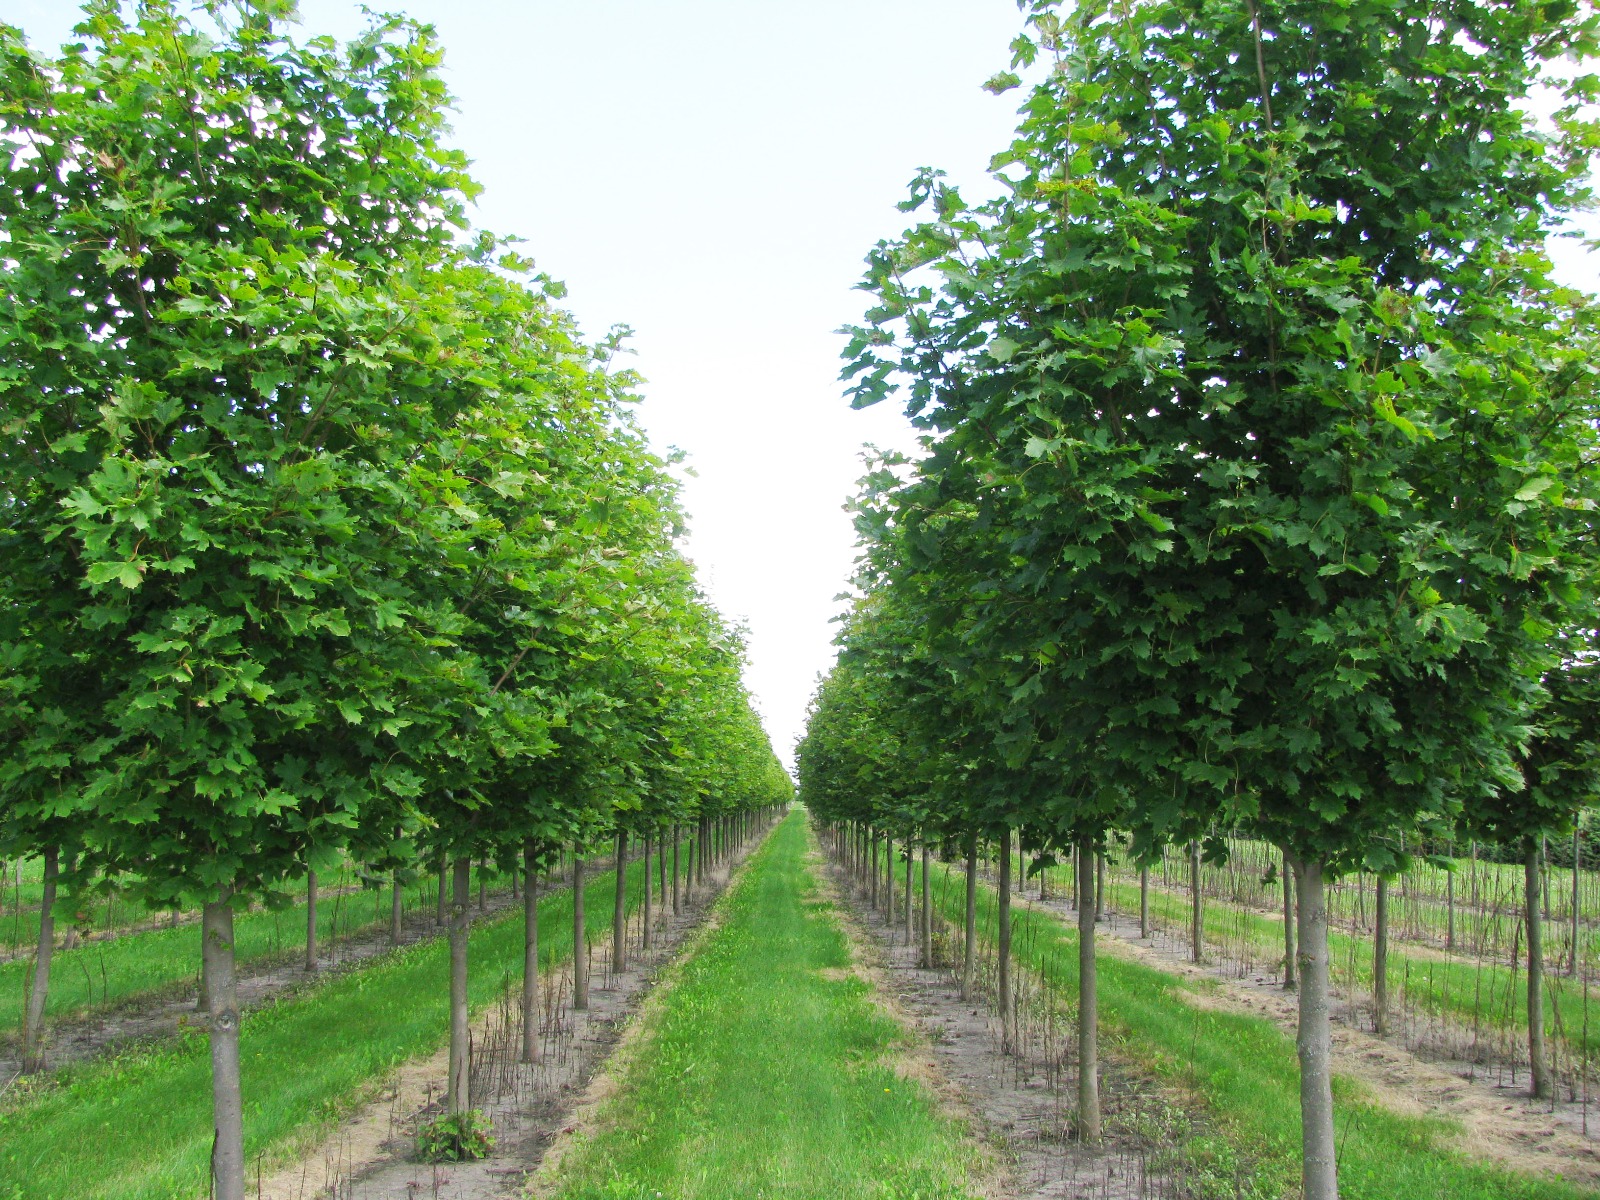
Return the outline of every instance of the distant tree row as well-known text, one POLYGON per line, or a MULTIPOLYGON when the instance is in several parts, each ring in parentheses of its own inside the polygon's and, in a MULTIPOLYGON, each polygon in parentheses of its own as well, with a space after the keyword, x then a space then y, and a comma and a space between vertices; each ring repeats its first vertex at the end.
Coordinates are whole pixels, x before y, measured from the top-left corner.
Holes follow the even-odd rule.
POLYGON ((285 902, 289 887, 349 856, 384 873, 452 868, 457 938, 451 1108, 464 1102, 466 865, 486 860, 535 875, 559 851, 778 804, 789 789, 741 684, 742 638, 707 605, 675 543, 683 528, 674 482, 628 413, 635 378, 608 366, 617 340, 587 345, 557 303, 563 292, 497 238, 470 230, 464 206, 476 192, 461 155, 442 146, 446 97, 431 29, 384 17, 349 45, 286 35, 284 2, 212 4, 196 23, 162 0, 92 5, 58 57, 27 47, 20 30, 0 24, 0 797, 0 854, 42 856, 47 890, 27 1050, 36 1059, 49 961, 52 894, 117 884, 154 908, 202 907, 217 1120, 217 1196, 238 1200, 244 1188, 232 917, 242 905, 285 902))
MULTIPOLYGON (((991 163, 1001 198, 971 206, 933 170, 918 175, 905 208, 931 215, 871 255, 866 285, 876 302, 848 350, 856 404, 876 404, 898 390, 925 439, 920 457, 882 459, 857 502, 865 555, 838 665, 820 687, 799 757, 801 796, 822 818, 920 840, 1022 842, 1037 864, 1075 850, 1084 872, 1114 836, 1148 863, 1169 843, 1225 854, 1221 831, 1245 831, 1281 846, 1296 888, 1305 1197, 1337 1196, 1330 1072, 1326 880, 1355 870, 1392 876, 1418 846, 1459 835, 1513 846, 1528 868, 1529 1013, 1543 1013, 1536 881, 1539 838, 1565 832, 1595 788, 1596 363, 1593 301, 1552 281, 1544 243, 1587 198, 1597 77, 1553 67, 1596 51, 1592 9, 1521 1, 1459 4, 1037 0, 1012 65, 1034 76, 1015 138, 991 163), (1529 115, 1542 85, 1557 111, 1541 125, 1529 115)), ((1094 1047, 1093 904, 1083 904, 1081 1135, 1100 1131, 1094 1047)), ((1540 1019, 1529 1020, 1535 1092, 1547 1088, 1540 1019)))

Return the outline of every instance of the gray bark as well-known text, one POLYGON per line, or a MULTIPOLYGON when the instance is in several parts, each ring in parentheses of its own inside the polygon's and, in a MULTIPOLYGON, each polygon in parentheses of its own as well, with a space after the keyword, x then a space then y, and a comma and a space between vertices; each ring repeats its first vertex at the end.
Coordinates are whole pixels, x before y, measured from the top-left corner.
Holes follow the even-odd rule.
POLYGON ((471 867, 469 858, 459 856, 454 862, 451 921, 449 938, 450 958, 450 1024, 447 1111, 453 1115, 471 1107, 469 1091, 469 1037, 467 981, 471 867))
POLYGON ((1580 827, 1575 816, 1572 844, 1573 861, 1570 924, 1570 969, 1573 976, 1578 973, 1579 955, 1578 951, 1579 943, 1580 870, 1581 854, 1580 827))
POLYGON ((922 918, 921 925, 921 961, 925 969, 933 967, 932 940, 932 916, 930 898, 930 852, 928 846, 924 843, 921 853, 921 866, 922 870, 921 889, 922 918))
POLYGON ((998 911, 998 988, 1002 1027, 1002 1053, 1009 1053, 1012 1048, 1012 992, 1010 972, 1011 942, 1011 842, 1009 828, 1001 835, 1000 846, 998 911))
POLYGON ((1299 971, 1297 1048, 1301 1072, 1302 1141, 1302 1200, 1338 1200, 1334 1115, 1331 1091, 1331 1038, 1329 1004, 1329 965, 1324 869, 1321 862, 1296 862, 1297 915, 1299 939, 1299 971))
MULTIPOLYGON (((1094 907, 1086 903, 1078 909, 1079 1007, 1078 1036, 1079 1062, 1078 1114, 1078 1134, 1080 1142, 1092 1144, 1100 1141, 1102 1126, 1098 1081, 1098 1048, 1097 989, 1095 943, 1096 937, 1096 915, 1094 907)), ((1093 846, 1087 842, 1079 844, 1079 895, 1094 894, 1097 858, 1093 846)))
POLYGON ((525 927, 522 1040, 521 1062, 534 1063, 539 1059, 539 990, 537 873, 538 867, 534 842, 525 841, 523 858, 524 872, 523 898, 525 913, 525 927))
POLYGON ((905 844, 904 926, 907 947, 910 947, 913 936, 913 912, 914 890, 913 881, 914 865, 911 842, 909 838, 905 844))
POLYGON ((319 967, 317 922, 318 914, 318 880, 315 870, 308 870, 307 881, 307 926, 304 968, 307 973, 315 973, 319 967))
POLYGON ((393 872, 390 929, 390 940, 393 945, 399 945, 403 938, 403 893, 400 870, 393 872))
POLYGON ((589 995, 589 967, 586 935, 584 861, 580 854, 575 851, 573 861, 573 917, 574 923, 573 946, 573 999, 572 1006, 575 1011, 587 1011, 589 995))
POLYGON ((239 1040, 240 1027, 230 893, 225 889, 215 901, 205 903, 202 916, 202 952, 211 1004, 209 1039, 211 1049, 214 1134, 211 1167, 215 1200, 244 1200, 245 1192, 239 1040))
POLYGON ((1384 1036, 1388 1031, 1388 904, 1389 882, 1386 877, 1379 875, 1376 882, 1374 946, 1374 1030, 1379 1037, 1384 1036))
POLYGON ((652 925, 651 916, 652 895, 651 858, 652 840, 648 832, 644 835, 643 848, 643 899, 642 922, 642 948, 647 951, 652 947, 652 925))
POLYGON ((975 966, 977 839, 975 834, 970 837, 967 849, 963 961, 960 993, 962 1001, 970 1001, 973 993, 975 966))
POLYGON ((679 915, 681 909, 680 886, 680 857, 681 831, 679 825, 673 824, 672 872, 672 910, 674 915, 679 915))
POLYGON ((1551 1091, 1546 1053, 1543 995, 1544 973, 1540 896, 1541 874, 1541 844, 1530 838, 1527 844, 1525 861, 1526 883, 1526 918, 1528 945, 1527 1002, 1531 1080, 1530 1095, 1540 1099, 1548 1098, 1551 1091))
POLYGON ((1282 874, 1285 960, 1283 985, 1286 990, 1293 990, 1296 986, 1296 911, 1293 868, 1288 854, 1284 851, 1281 864, 1282 874))
POLYGON ((1140 901, 1140 940, 1146 940, 1150 938, 1149 893, 1150 874, 1148 866, 1141 866, 1139 873, 1140 901))
POLYGON ((1197 840, 1190 842, 1191 919, 1191 932, 1192 962, 1199 963, 1203 960, 1203 902, 1201 890, 1201 857, 1200 844, 1197 840))
POLYGON ((447 857, 441 853, 438 872, 435 923, 438 927, 442 927, 447 923, 448 915, 447 857))
POLYGON ((625 971, 627 963, 626 930, 626 871, 628 836, 626 830, 619 830, 615 839, 616 855, 613 923, 612 969, 619 974, 625 971))
POLYGON ((54 907, 59 867, 58 849, 52 846, 43 852, 43 890, 35 961, 24 1014, 21 1069, 26 1075, 44 1070, 43 1038, 46 1008, 54 943, 54 907))

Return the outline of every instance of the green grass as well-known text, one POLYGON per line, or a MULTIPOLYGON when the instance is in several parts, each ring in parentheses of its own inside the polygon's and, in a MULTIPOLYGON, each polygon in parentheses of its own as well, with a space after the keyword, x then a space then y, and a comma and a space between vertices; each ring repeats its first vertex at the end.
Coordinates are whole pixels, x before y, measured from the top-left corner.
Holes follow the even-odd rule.
MULTIPOLYGON (((1391 938, 1388 969, 1391 1002, 1397 1010, 1402 995, 1422 1011, 1448 1015, 1468 1029, 1478 1020, 1487 1028, 1527 1031, 1526 974, 1496 962, 1411 953, 1391 938)), ((1205 935, 1212 946, 1237 947, 1246 940, 1263 963, 1282 962, 1283 922, 1207 896, 1203 916, 1205 935)), ((1584 996, 1570 978, 1550 969, 1545 990, 1545 1024, 1548 1038, 1560 1038, 1580 1052, 1584 1044, 1584 996)), ((1373 939, 1331 930, 1328 943, 1337 986, 1371 993, 1373 978, 1373 939)), ((1150 904, 1153 923, 1175 930, 1186 940, 1191 912, 1188 893, 1174 894, 1151 884, 1150 904)), ((1106 904, 1125 914, 1138 912, 1138 885, 1107 881, 1106 904)), ((1588 1048, 1591 1055, 1600 1055, 1600 994, 1598 990, 1589 998, 1588 1048)))
MULTIPOLYGON (((57 1075, 57 1085, 0 1110, 0 1200, 165 1200, 203 1196, 211 1143, 210 1066, 207 1039, 198 1033, 152 1049, 66 1068, 57 1075)), ((436 1051, 447 1039, 448 945, 442 938, 412 945, 330 979, 309 993, 245 1014, 241 1037, 247 1160, 252 1164, 299 1134, 312 1135, 336 1121, 377 1077, 408 1059, 436 1051)), ((520 978, 523 926, 520 907, 474 928, 471 939, 470 999, 480 1007, 496 997, 508 979, 520 978)), ((569 959, 572 947, 571 893, 569 888, 540 899, 541 961, 547 966, 569 959)), ((614 874, 600 874, 585 888, 587 928, 596 936, 610 927, 614 874)), ((640 889, 641 863, 629 867, 631 895, 640 889)))
POLYGON ((617 1096, 601 1114, 598 1133, 574 1148, 562 1165, 561 1200, 700 1200, 888 1198, 931 1200, 966 1195, 963 1185, 977 1153, 959 1125, 938 1116, 923 1085, 897 1077, 891 1060, 905 1033, 870 1002, 866 983, 841 973, 849 964, 848 944, 803 864, 808 842, 803 813, 797 810, 781 824, 722 903, 724 922, 681 967, 678 981, 664 996, 617 1096))
MULTIPOLYGON (((1270 1020, 1195 1006, 1183 996, 1215 985, 1189 983, 1163 971, 1103 953, 1097 962, 1102 1037, 1173 1085, 1200 1097, 1232 1155, 1214 1145, 1201 1146, 1204 1154, 1220 1158, 1217 1195, 1234 1195, 1233 1186, 1243 1182, 1246 1195, 1269 1197, 1299 1194, 1299 1072, 1293 1039, 1270 1020)), ((1451 1143, 1458 1130, 1445 1120, 1399 1116, 1367 1098, 1359 1084, 1336 1076, 1335 1093, 1341 1196, 1346 1200, 1571 1200, 1594 1193, 1560 1181, 1504 1171, 1463 1156, 1451 1143)), ((1014 954, 1022 967, 1050 980, 1063 994, 1076 995, 1076 931, 1052 914, 1013 907, 1014 954)), ((936 909, 953 925, 963 922, 964 890, 960 869, 939 866, 931 880, 936 909)), ((979 887, 979 928, 993 931, 997 918, 997 896, 985 885, 979 887)))
MULTIPOLYGON (((200 929, 196 922, 174 928, 156 928, 101 942, 83 943, 69 952, 58 948, 53 955, 47 1018, 53 1020, 90 1013, 197 986, 200 957, 200 929)), ((307 906, 302 902, 287 909, 239 914, 235 922, 236 957, 241 967, 276 959, 303 956, 307 906)), ((319 949, 332 945, 336 917, 341 938, 388 924, 390 891, 376 892, 354 892, 338 897, 324 893, 318 904, 319 949)), ((32 966, 31 956, 0 965, 0 1032, 20 1037, 24 998, 24 982, 32 966)), ((406 891, 408 910, 434 894, 427 884, 417 884, 406 891)))

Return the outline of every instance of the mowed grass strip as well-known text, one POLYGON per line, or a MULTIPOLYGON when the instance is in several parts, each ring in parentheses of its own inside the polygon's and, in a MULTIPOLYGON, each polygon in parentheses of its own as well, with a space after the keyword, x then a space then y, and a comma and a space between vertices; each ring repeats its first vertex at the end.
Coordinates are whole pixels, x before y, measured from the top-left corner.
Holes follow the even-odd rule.
MULTIPOLYGON (((178 1200, 204 1196, 212 1141, 210 1061, 207 1038, 200 1031, 173 1044, 63 1069, 56 1086, 0 1110, 0 1200, 178 1200)), ((298 1136, 313 1137, 333 1124, 364 1096, 366 1087, 398 1064, 441 1048, 447 1038, 448 944, 444 938, 414 944, 334 977, 309 993, 245 1014, 241 1035, 247 1159, 252 1165, 298 1136)), ((470 1003, 480 1008, 520 975, 524 930, 520 907, 474 928, 470 944, 470 1003)), ((547 969, 572 957, 572 894, 565 888, 540 898, 540 959, 547 969)), ((615 874, 605 871, 586 886, 586 925, 592 939, 609 932, 615 874)), ((629 894, 639 896, 641 863, 629 867, 629 894)))
POLYGON ((752 1200, 835 1200, 839 1197, 920 1200, 961 1197, 981 1155, 960 1124, 939 1114, 926 1087, 894 1070, 908 1034, 870 1000, 868 984, 852 974, 846 938, 804 864, 809 842, 803 813, 796 809, 776 829, 721 904, 722 923, 703 940, 659 1001, 613 1097, 599 1115, 596 1131, 564 1157, 553 1193, 565 1200, 752 1200))
MULTIPOLYGON (((1213 1177, 1221 1195, 1264 1198, 1299 1195, 1299 1069, 1293 1037, 1270 1020, 1196 1004, 1192 998, 1215 989, 1107 952, 1098 955, 1098 990, 1102 1038, 1184 1092, 1203 1099, 1217 1135, 1199 1138, 1188 1150, 1191 1169, 1213 1177)), ((1336 1075, 1334 1086, 1342 1200, 1572 1200, 1597 1194, 1559 1179, 1498 1169, 1459 1151, 1460 1127, 1442 1119, 1402 1116, 1374 1101, 1360 1083, 1336 1075)), ((1023 907, 1019 896, 1013 908, 1014 956, 1024 969, 1050 978, 1062 994, 1075 997, 1077 984, 1077 931, 1056 916, 1023 907)), ((965 918, 962 867, 937 865, 930 880, 935 908, 958 932, 965 918)), ((996 893, 985 883, 978 888, 978 928, 991 939, 998 921, 996 893)))

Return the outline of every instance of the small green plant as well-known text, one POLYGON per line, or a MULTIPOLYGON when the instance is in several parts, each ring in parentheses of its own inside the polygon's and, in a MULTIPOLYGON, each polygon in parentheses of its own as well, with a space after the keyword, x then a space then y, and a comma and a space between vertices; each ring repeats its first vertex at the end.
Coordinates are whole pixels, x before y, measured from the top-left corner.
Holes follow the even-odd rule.
POLYGON ((495 1144, 488 1118, 480 1110, 467 1110, 456 1114, 443 1114, 421 1126, 417 1135, 418 1158, 425 1162, 467 1162, 485 1157, 495 1144))

